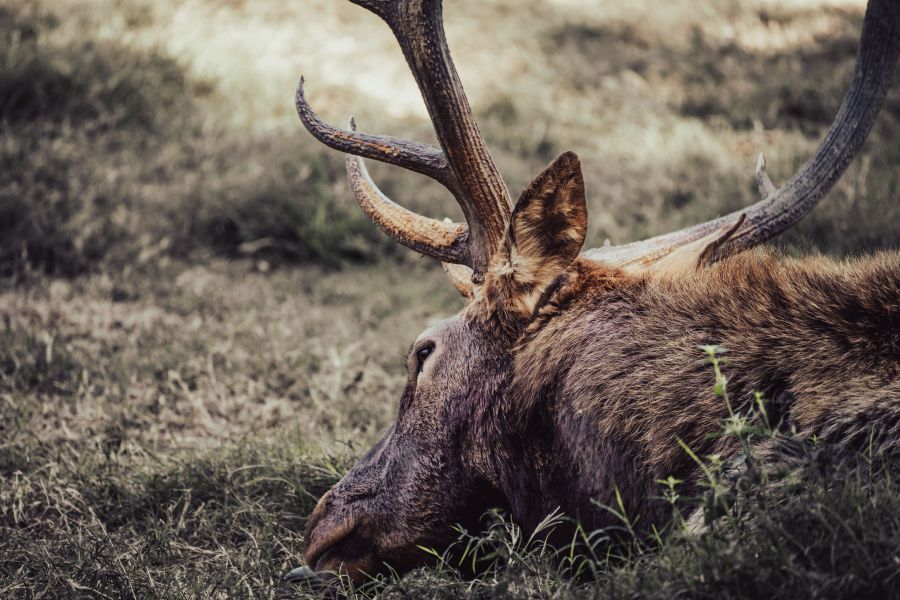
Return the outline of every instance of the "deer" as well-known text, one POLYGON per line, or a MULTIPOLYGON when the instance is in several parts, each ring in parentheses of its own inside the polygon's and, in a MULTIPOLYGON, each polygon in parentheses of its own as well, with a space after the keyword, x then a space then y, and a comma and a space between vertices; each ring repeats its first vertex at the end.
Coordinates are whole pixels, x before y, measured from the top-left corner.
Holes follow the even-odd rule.
POLYGON ((796 223, 817 205, 860 151, 886 98, 900 51, 900 4, 892 0, 868 1, 853 76, 833 123, 812 157, 781 187, 774 186, 761 155, 756 170, 760 201, 722 217, 638 242, 584 249, 587 215, 582 164, 574 152, 560 154, 513 202, 485 144, 451 57, 444 31, 442 0, 349 0, 379 16, 392 30, 422 95, 440 146, 358 131, 352 116, 347 130, 328 125, 308 105, 301 76, 295 103, 301 123, 319 142, 345 154, 350 187, 360 208, 382 231, 407 248, 439 261, 466 303, 458 314, 423 331, 414 342, 406 360, 407 379, 395 421, 381 438, 319 501, 307 522, 305 564, 285 576, 294 581, 336 572, 358 583, 389 570, 401 574, 434 560, 423 548, 444 548, 455 539, 454 525, 476 529, 486 510, 500 507, 528 534, 555 509, 590 529, 608 526, 613 517, 599 506, 613 504, 617 492, 629 514, 648 524, 667 519, 656 481, 673 475, 696 489, 700 469, 676 441, 701 454, 737 455, 737 447, 711 435, 728 415, 722 398, 712 392, 708 362, 698 359, 699 345, 717 344, 727 349, 728 387, 736 410, 750 405, 756 391, 777 402, 779 418, 802 435, 837 444, 858 443, 877 422, 880 441, 895 449, 900 441, 900 251, 886 250, 845 261, 817 256, 792 258, 759 246, 796 223), (377 160, 424 175, 442 184, 460 205, 465 223, 434 219, 407 210, 379 191, 362 159, 377 160))

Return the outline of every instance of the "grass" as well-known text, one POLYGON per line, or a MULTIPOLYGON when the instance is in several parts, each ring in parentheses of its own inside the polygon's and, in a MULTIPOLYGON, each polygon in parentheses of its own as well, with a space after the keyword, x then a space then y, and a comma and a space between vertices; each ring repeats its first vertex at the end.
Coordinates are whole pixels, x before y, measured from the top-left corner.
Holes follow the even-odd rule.
POLYGON ((828 470, 805 460, 792 474, 790 484, 780 487, 751 478, 732 484, 742 490, 736 501, 744 503, 741 519, 725 519, 699 534, 679 529, 666 531, 662 536, 644 539, 635 536, 611 545, 609 538, 628 530, 626 522, 615 531, 591 531, 588 540, 595 552, 579 555, 546 547, 540 540, 554 526, 552 520, 532 538, 525 538, 514 524, 498 518, 484 534, 462 534, 458 544, 487 558, 477 579, 461 577, 458 563, 442 564, 436 570, 422 570, 405 579, 376 582, 357 590, 346 584, 338 590, 349 597, 368 597, 374 593, 386 597, 461 598, 757 598, 780 597, 805 598, 896 598, 896 579, 900 574, 896 561, 898 532, 896 466, 876 465, 860 456, 842 465, 828 464, 828 470))
MULTIPOLYGON (((280 577, 299 560, 304 522, 319 496, 347 470, 362 446, 334 445, 324 455, 313 439, 318 426, 297 421, 266 441, 250 436, 234 442, 234 433, 214 426, 204 437, 204 448, 173 450, 158 433, 141 435, 138 422, 120 421, 112 402, 90 418, 89 432, 78 432, 76 416, 70 414, 61 437, 42 435, 35 422, 55 412, 80 412, 78 393, 62 371, 86 371, 89 361, 78 358, 72 332, 61 352, 50 352, 48 340, 15 340, 47 365, 62 363, 48 378, 34 378, 41 366, 4 357, 5 414, 9 416, 0 453, 0 594, 17 597, 318 597, 324 590, 283 584, 280 577), (39 406, 25 404, 48 395, 57 397, 39 406)), ((384 578, 359 587, 336 581, 329 589, 342 597, 503 598, 627 598, 896 597, 900 530, 900 492, 896 458, 869 447, 847 454, 769 427, 757 411, 729 418, 720 435, 735 436, 744 448, 741 461, 725 463, 716 457, 698 458, 707 474, 706 492, 695 500, 678 497, 679 481, 660 481, 659 494, 673 503, 673 523, 651 537, 635 534, 628 516, 619 506, 607 508, 619 516, 619 527, 582 533, 571 548, 552 549, 541 541, 565 516, 553 515, 529 538, 502 515, 487 515, 485 532, 460 532, 459 541, 441 557, 437 568, 420 570, 402 578, 384 578), (774 446, 785 459, 771 464, 760 461, 774 446), (702 518, 685 519, 697 507, 702 518)), ((124 378, 136 390, 157 377, 126 359, 124 378)), ((196 429, 217 416, 212 402, 203 405, 196 429)), ((199 399, 209 382, 195 380, 184 385, 199 399)), ((372 440, 378 430, 361 430, 348 440, 372 440)), ((363 387, 376 369, 370 367, 352 383, 363 387)), ((285 408, 302 411, 304 402, 287 398, 285 408)), ((271 375, 258 381, 264 387, 278 380, 271 375)))
POLYGON ((297 136, 278 132, 253 137, 204 123, 198 102, 214 93, 211 82, 191 78, 177 61, 156 50, 137 50, 116 42, 66 34, 62 17, 51 11, 48 4, 0 5, 0 125, 4 132, 0 160, 0 272, 12 276, 35 270, 66 276, 146 261, 159 255, 181 257, 204 251, 229 256, 248 254, 272 261, 287 260, 336 266, 345 261, 370 262, 376 257, 397 254, 333 183, 341 177, 342 163, 338 157, 300 145, 297 136))
POLYGON ((459 302, 440 274, 418 266, 389 270, 379 282, 360 269, 335 274, 314 266, 259 274, 252 263, 215 261, 204 266, 175 263, 153 273, 103 274, 71 280, 37 279, 0 295, 0 508, 0 596, 70 596, 208 597, 275 593, 284 573, 302 554, 304 522, 316 500, 391 421, 404 378, 400 370, 405 346, 422 324, 453 311, 459 302), (409 299, 430 295, 434 305, 427 309, 409 299))
MULTIPOLYGON (((350 198, 340 158, 300 131, 290 96, 301 71, 314 106, 334 124, 354 112, 363 130, 433 140, 417 93, 388 31, 350 3, 212 2, 73 0, 68 3, 0 1, 0 597, 315 597, 319 591, 281 584, 282 573, 299 564, 305 521, 315 501, 393 420, 403 381, 402 354, 421 329, 461 306, 438 268, 391 243, 369 224, 350 198)), ((589 245, 626 241, 688 224, 755 201, 752 171, 757 152, 765 150, 774 179, 782 182, 809 155, 836 108, 852 64, 862 9, 857 5, 755 2, 585 3, 496 1, 445 6, 448 36, 479 122, 514 197, 556 153, 573 148, 582 157, 589 194, 589 245), (490 47, 463 41, 490 38, 490 47)), ((783 474, 737 476, 714 463, 709 493, 693 502, 718 516, 725 500, 731 509, 697 534, 672 529, 658 539, 632 537, 577 562, 560 558, 499 515, 488 516, 484 532, 461 532, 458 548, 481 560, 474 579, 450 562, 358 590, 339 586, 331 590, 351 597, 510 598, 629 597, 896 597, 899 549, 897 466, 865 450, 839 460, 822 447, 786 441, 800 458, 783 474)), ((779 244, 840 255, 899 246, 900 100, 892 94, 862 154, 828 199, 779 244)), ((435 218, 460 213, 440 186, 386 166, 370 166, 388 195, 435 218)), ((767 433, 728 424, 730 435, 762 443, 767 433)), ((660 495, 678 493, 661 483, 660 495)))
MULTIPOLYGON (((17 276, 32 270, 68 276, 168 257, 251 255, 272 262, 298 262, 330 266, 409 258, 372 227, 350 200, 340 158, 301 133, 288 98, 301 66, 310 73, 311 98, 326 116, 339 123, 353 110, 364 128, 428 139, 431 135, 420 114, 397 124, 383 111, 380 97, 367 101, 364 90, 316 83, 316 65, 328 62, 327 48, 304 47, 300 66, 269 57, 278 76, 264 82, 234 51, 235 27, 204 28, 210 23, 250 21, 253 32, 275 39, 302 20, 267 6, 258 13, 228 5, 193 14, 201 4, 172 9, 177 18, 166 20, 164 10, 136 1, 122 4, 74 2, 65 16, 47 2, 28 3, 8 0, 0 6, 0 273, 17 276), (231 70, 221 72, 209 52, 230 55, 231 70), (186 31, 176 26, 183 18, 200 24, 186 31), (166 48, 182 48, 175 57, 166 48)), ((682 226, 755 201, 751 172, 757 151, 767 151, 775 180, 783 180, 806 158, 835 110, 852 65, 860 17, 856 11, 749 8, 737 13, 717 9, 707 23, 682 19, 662 42, 655 34, 656 22, 594 12, 547 14, 537 5, 509 18, 511 44, 532 58, 529 68, 500 91, 475 75, 473 92, 485 94, 480 122, 515 195, 543 165, 562 150, 574 147, 583 157, 590 196, 590 244, 618 243, 682 226), (721 34, 719 25, 770 35, 770 44, 721 34)), ((838 254, 897 245, 897 134, 900 103, 891 96, 866 150, 825 204, 785 240, 838 254)), ((416 209, 442 217, 460 215, 447 194, 416 176, 375 167, 386 191, 416 209)), ((349 32, 369 30, 361 12, 350 11, 349 32)), ((397 58, 388 36, 379 37, 376 55, 397 58)), ((495 58, 498 69, 515 60, 503 51, 495 58)), ((294 55, 296 50, 273 42, 270 51, 294 55)), ((318 75, 326 84, 336 73, 325 69, 318 75)), ((502 10, 503 2, 482 10, 502 10)))
POLYGON ((269 446, 243 444, 221 452, 181 458, 162 458, 151 453, 88 452, 94 448, 33 448, 24 456, 5 456, 3 501, 0 581, 4 595, 48 594, 52 596, 175 597, 214 596, 218 590, 235 592, 277 587, 284 565, 300 552, 302 541, 298 531, 316 499, 334 482, 347 461, 329 462, 321 456, 312 458, 288 439, 269 446))

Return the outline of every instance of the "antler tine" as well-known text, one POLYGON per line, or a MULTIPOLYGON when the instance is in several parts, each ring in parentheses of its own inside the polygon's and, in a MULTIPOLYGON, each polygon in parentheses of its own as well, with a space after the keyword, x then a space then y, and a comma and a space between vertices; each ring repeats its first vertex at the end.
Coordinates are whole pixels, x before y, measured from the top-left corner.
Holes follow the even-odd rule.
POLYGON ((777 190, 768 173, 767 168, 767 163, 763 154, 761 153, 758 157, 755 174, 756 175, 758 191, 762 200, 765 200, 774 195, 777 190))
POLYGON ((667 255, 676 249, 720 230, 736 227, 706 258, 712 262, 762 243, 795 224, 814 207, 839 179, 863 145, 884 102, 900 53, 900 4, 895 0, 870 0, 866 12, 852 81, 829 131, 815 153, 787 183, 776 191, 766 172, 764 158, 757 163, 757 179, 762 200, 751 206, 722 217, 678 231, 622 246, 593 249, 584 253, 585 258, 616 266, 651 263, 667 255))
POLYGON ((346 166, 352 191, 357 202, 369 218, 384 232, 396 241, 415 251, 445 262, 466 265, 470 262, 468 239, 468 227, 464 224, 434 220, 408 210, 392 202, 375 184, 370 177, 363 160, 356 155, 346 154, 346 166))
POLYGON ((325 123, 312 109, 305 98, 304 89, 304 78, 301 77, 297 87, 295 99, 296 110, 301 121, 310 133, 322 143, 338 151, 376 160, 398 166, 427 176, 441 183, 456 195, 458 190, 454 175, 441 149, 428 144, 386 136, 369 135, 356 132, 354 127, 351 131, 339 129, 325 123))
POLYGON ((460 193, 457 197, 469 225, 471 262, 475 280, 480 278, 493 254, 501 245, 511 213, 511 202, 504 182, 485 145, 451 58, 443 26, 441 0, 350 0, 379 16, 391 27, 407 61, 423 97, 442 149, 458 183, 460 193))
POLYGON ((442 262, 442 266, 451 284, 462 296, 470 299, 474 297, 474 287, 472 281, 472 270, 464 265, 442 262))

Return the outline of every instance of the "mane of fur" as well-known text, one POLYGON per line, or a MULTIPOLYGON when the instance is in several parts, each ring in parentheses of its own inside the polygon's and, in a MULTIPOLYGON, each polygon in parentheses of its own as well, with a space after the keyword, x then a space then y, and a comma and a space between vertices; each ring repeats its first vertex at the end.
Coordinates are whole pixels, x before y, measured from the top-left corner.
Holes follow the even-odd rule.
POLYGON ((724 400, 713 392, 713 371, 700 345, 716 344, 726 349, 722 361, 734 410, 744 410, 757 390, 766 396, 771 417, 804 433, 841 441, 866 435, 871 425, 877 425, 881 440, 900 445, 900 253, 892 252, 841 262, 822 257, 791 259, 758 249, 689 274, 633 276, 578 260, 518 340, 509 399, 520 418, 544 420, 549 430, 539 454, 553 453, 553 461, 534 457, 537 465, 564 465, 540 476, 560 489, 560 498, 545 501, 565 503, 567 497, 609 499, 614 487, 627 492, 626 502, 639 512, 654 494, 655 479, 688 474, 695 466, 676 441, 681 439, 701 455, 717 452, 726 457, 735 450, 709 435, 720 430, 727 411, 724 400))

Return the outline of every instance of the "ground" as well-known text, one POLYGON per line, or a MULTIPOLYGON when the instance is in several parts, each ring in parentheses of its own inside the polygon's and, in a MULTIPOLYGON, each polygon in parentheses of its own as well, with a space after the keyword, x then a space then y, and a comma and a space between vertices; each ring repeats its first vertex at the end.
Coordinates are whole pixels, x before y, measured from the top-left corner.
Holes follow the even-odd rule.
MULTIPOLYGON (((0 0, 0 597, 314 597, 317 591, 281 583, 282 574, 301 563, 304 521, 318 498, 392 421, 404 380, 403 356, 419 331, 463 305, 437 265, 394 246, 366 221, 350 197, 339 156, 315 143, 296 122, 291 96, 302 71, 311 103, 328 120, 341 125, 351 111, 364 131, 434 140, 416 89, 386 27, 350 2, 70 0, 64 2, 0 0)), ((582 156, 589 199, 589 244, 618 243, 682 226, 754 202, 753 169, 757 153, 765 151, 775 183, 784 181, 816 147, 850 78, 863 3, 832 0, 588 3, 570 0, 445 3, 448 37, 482 129, 514 196, 555 155, 570 148, 582 156)), ((614 561, 594 560, 594 583, 568 577, 536 548, 515 540, 515 527, 501 519, 482 540, 503 562, 474 581, 462 581, 448 564, 369 591, 397 597, 733 596, 835 596, 887 592, 900 576, 900 496, 890 469, 863 455, 840 482, 810 467, 800 488, 773 489, 762 514, 771 526, 740 537, 727 527, 689 541, 637 542, 614 561)), ((862 154, 822 205, 778 244, 790 253, 823 252, 839 257, 900 246, 900 95, 894 90, 862 154)), ((432 216, 460 216, 448 193, 418 176, 372 164, 373 174, 393 198, 432 216)))

